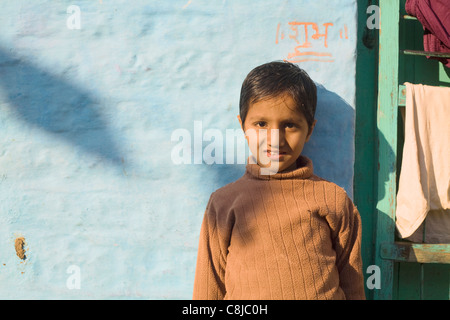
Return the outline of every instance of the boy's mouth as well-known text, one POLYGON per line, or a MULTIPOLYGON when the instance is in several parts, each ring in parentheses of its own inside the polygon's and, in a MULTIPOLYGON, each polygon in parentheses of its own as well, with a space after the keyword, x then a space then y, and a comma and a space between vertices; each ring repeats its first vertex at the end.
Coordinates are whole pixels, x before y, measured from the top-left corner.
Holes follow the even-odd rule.
POLYGON ((283 151, 275 150, 266 150, 266 154, 268 158, 275 160, 279 160, 283 158, 287 153, 283 151))

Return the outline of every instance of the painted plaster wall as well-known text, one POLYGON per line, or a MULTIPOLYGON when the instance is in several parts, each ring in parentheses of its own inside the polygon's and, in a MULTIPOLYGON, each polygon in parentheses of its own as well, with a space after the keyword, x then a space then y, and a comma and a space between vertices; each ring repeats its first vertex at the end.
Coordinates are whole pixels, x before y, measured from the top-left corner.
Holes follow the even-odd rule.
POLYGON ((80 298, 187 299, 191 297, 200 224, 210 192, 242 176, 245 166, 238 163, 237 153, 247 150, 238 146, 243 140, 237 119, 240 86, 247 73, 256 66, 269 61, 285 59, 298 63, 317 82, 319 98, 316 130, 304 153, 313 159, 316 173, 342 186, 352 195, 353 161, 356 33, 356 0, 252 1, 208 1, 204 0, 144 1, 3 1, 0 13, 0 298, 80 298), (200 138, 206 132, 223 137, 223 159, 235 153, 234 164, 175 164, 172 151, 181 141, 172 136, 180 128, 191 135, 192 162, 196 151, 205 149, 211 142, 200 138), (67 22, 74 14, 66 11, 71 4, 80 7, 80 29, 68 29, 67 22), (26 259, 22 260, 15 254, 15 240, 23 236, 26 259), (235 148, 226 147, 226 130, 232 130, 238 136, 235 148))

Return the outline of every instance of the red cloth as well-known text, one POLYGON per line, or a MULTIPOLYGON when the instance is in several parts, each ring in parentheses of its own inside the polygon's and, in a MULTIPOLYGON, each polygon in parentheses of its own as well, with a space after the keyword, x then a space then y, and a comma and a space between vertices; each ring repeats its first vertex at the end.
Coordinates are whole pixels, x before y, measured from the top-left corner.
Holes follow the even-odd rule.
MULTIPOLYGON (((407 0, 405 6, 406 12, 410 15, 415 17, 422 23, 424 30, 424 51, 435 52, 450 53, 450 0, 407 0)), ((445 66, 450 68, 450 58, 427 57, 429 58, 436 59, 442 62, 445 66)))

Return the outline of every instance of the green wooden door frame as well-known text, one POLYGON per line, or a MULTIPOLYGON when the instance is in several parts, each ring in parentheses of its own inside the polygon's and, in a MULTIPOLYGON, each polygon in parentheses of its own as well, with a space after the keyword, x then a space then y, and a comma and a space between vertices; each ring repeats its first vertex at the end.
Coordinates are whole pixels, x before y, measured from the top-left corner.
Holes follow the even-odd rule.
POLYGON ((377 218, 375 256, 375 264, 381 268, 381 289, 374 292, 374 299, 393 300, 393 274, 394 260, 382 259, 380 243, 393 243, 395 239, 395 229, 396 183, 396 175, 397 127, 398 105, 398 92, 399 80, 398 76, 399 64, 399 34, 400 4, 399 0, 380 0, 380 23, 379 50, 378 94, 377 117, 378 149, 378 180, 377 197, 378 201, 376 210, 377 218))
MULTIPOLYGON (((354 189, 354 201, 361 215, 362 223, 362 248, 363 268, 366 278, 371 275, 365 273, 368 267, 374 264, 374 232, 376 223, 375 217, 377 174, 377 130, 376 123, 378 75, 378 32, 376 28, 371 29, 367 28, 367 20, 376 13, 367 9, 372 5, 378 5, 378 0, 358 0, 358 22, 357 45, 356 78, 355 142, 354 189)), ((366 299, 373 299, 373 290, 369 290, 366 285, 366 299)))

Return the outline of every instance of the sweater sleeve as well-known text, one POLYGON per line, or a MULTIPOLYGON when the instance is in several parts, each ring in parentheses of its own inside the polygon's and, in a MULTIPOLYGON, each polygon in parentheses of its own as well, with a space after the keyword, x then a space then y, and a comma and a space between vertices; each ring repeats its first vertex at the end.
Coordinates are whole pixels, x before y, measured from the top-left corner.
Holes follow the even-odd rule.
POLYGON ((362 270, 361 243, 361 235, 362 231, 360 215, 356 207, 347 196, 342 211, 337 216, 336 227, 333 231, 333 236, 334 248, 336 252, 336 264, 339 272, 340 286, 348 300, 365 300, 364 282, 364 278, 362 270))
POLYGON ((225 277, 226 255, 227 251, 223 252, 223 244, 220 237, 216 212, 213 202, 213 197, 211 196, 206 209, 201 227, 194 284, 193 300, 222 300, 225 295, 225 277))

